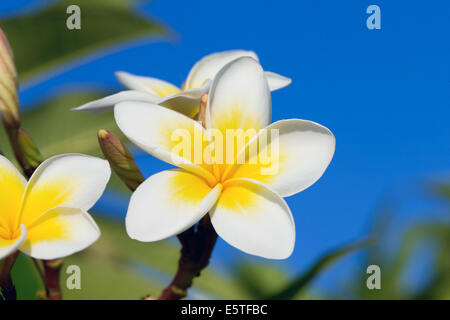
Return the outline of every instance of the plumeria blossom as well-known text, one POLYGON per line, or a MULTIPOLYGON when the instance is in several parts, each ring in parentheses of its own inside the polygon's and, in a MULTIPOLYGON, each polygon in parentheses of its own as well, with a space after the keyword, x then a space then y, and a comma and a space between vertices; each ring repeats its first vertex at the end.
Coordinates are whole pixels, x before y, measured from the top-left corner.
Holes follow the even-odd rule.
MULTIPOLYGON (((209 213, 212 225, 220 237, 233 246, 247 253, 271 259, 284 259, 291 255, 295 242, 295 231, 294 220, 287 204, 282 197, 293 195, 309 187, 321 177, 333 157, 336 139, 328 129, 314 122, 296 119, 283 120, 270 124, 271 112, 270 89, 263 70, 257 61, 250 57, 241 57, 227 64, 213 80, 207 102, 205 128, 197 122, 172 110, 141 102, 123 102, 115 106, 115 118, 119 127, 131 141, 148 153, 180 168, 163 171, 151 176, 136 189, 131 198, 126 218, 126 231, 131 238, 145 242, 161 240, 183 232, 209 213), (229 164, 198 162, 182 153, 175 152, 177 143, 170 135, 181 128, 193 136, 200 134, 208 137, 207 130, 214 129, 224 134, 226 130, 252 129, 256 132, 236 155, 236 159, 244 160, 229 164), (276 162, 277 171, 269 175, 260 174, 263 167, 272 165, 244 158, 260 136, 275 128, 279 136, 265 147, 277 142, 279 155, 271 160, 276 162)), ((265 150, 260 149, 256 155, 258 159, 265 150)), ((207 142, 205 148, 216 140, 207 142)))
MULTIPOLYGON (((211 82, 214 77, 220 69, 228 63, 240 57, 248 56, 258 60, 257 56, 253 51, 233 50, 208 55, 196 63, 190 71, 182 89, 166 81, 154 78, 135 75, 120 71, 115 74, 120 83, 129 90, 123 91, 98 100, 93 101, 74 109, 76 111, 83 111, 95 113, 111 110, 115 104, 125 101, 140 101, 160 105, 174 110, 192 118, 198 113, 201 96, 209 91, 211 82)), ((265 72, 265 76, 272 91, 285 87, 291 83, 291 79, 285 77, 272 72, 265 72)))
POLYGON ((86 248, 96 241, 100 235, 99 228, 87 212, 101 196, 109 179, 111 171, 107 161, 97 158, 80 154, 65 154, 50 158, 42 163, 36 170, 28 182, 18 171, 8 159, 0 155, 0 260, 18 250, 36 259, 55 259, 70 255, 86 248))

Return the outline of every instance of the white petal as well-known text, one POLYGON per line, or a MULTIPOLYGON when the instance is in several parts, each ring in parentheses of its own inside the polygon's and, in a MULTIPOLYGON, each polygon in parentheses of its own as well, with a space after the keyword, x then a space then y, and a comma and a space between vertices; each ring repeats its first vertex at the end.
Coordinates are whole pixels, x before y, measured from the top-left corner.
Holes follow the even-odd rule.
POLYGON ((155 103, 181 113, 191 118, 192 118, 198 113, 199 109, 200 101, 203 94, 208 93, 211 83, 208 79, 201 88, 198 88, 184 91, 178 94, 169 95, 161 99, 155 103))
POLYGON ((177 169, 160 172, 150 177, 145 182, 141 184, 133 194, 131 198, 126 218, 126 229, 129 236, 133 239, 146 242, 161 240, 178 234, 184 231, 193 225, 203 217, 215 203, 220 193, 221 187, 220 183, 213 189, 202 179, 195 175, 183 170, 177 169))
POLYGON ((158 79, 149 77, 141 76, 134 75, 123 71, 115 72, 115 74, 120 83, 125 87, 132 90, 136 90, 146 92, 159 97, 163 97, 170 94, 175 94, 180 92, 180 89, 172 84, 163 80, 158 79))
MULTIPOLYGON (((306 189, 314 183, 322 176, 332 159, 335 149, 335 137, 328 129, 314 122, 297 119, 290 119, 276 122, 265 128, 247 146, 247 150, 256 150, 255 145, 258 145, 259 153, 247 159, 247 164, 235 166, 227 176, 237 178, 242 177, 254 179, 268 185, 280 195, 284 197, 292 195, 306 189), (271 139, 272 130, 278 130, 278 138, 271 139)), ((243 149, 238 157, 240 163, 244 163, 241 159, 246 153, 243 149)))
POLYGON ((20 236, 19 236, 15 239, 7 240, 0 237, 0 260, 8 256, 20 248, 20 247, 25 241, 27 237, 27 231, 26 226, 22 225, 20 227, 21 231, 20 236))
POLYGON ((186 81, 185 86, 186 89, 198 88, 202 86, 206 80, 213 80, 215 76, 219 71, 223 67, 230 62, 238 58, 246 56, 251 57, 256 60, 258 60, 257 55, 253 51, 237 50, 230 50, 232 51, 227 51, 216 53, 211 54, 204 57, 194 65, 189 74, 186 81))
POLYGON ((212 175, 209 170, 207 165, 203 164, 202 149, 195 148, 198 154, 191 152, 192 146, 197 145, 195 141, 197 137, 203 140, 204 130, 202 126, 197 122, 179 113, 157 105, 134 102, 125 102, 117 105, 114 110, 116 122, 120 129, 132 142, 145 151, 154 156, 166 162, 186 169, 203 176, 208 179, 212 179, 212 175), (183 145, 183 141, 190 145, 185 149, 190 153, 184 155, 179 147, 183 145))
POLYGON ((0 234, 5 233, 9 234, 19 227, 19 216, 22 200, 26 185, 26 180, 19 172, 13 164, 4 156, 0 155, 0 234), (4 232, 1 232, 2 228, 4 232))
POLYGON ((285 259, 291 255, 295 244, 295 228, 294 221, 288 206, 282 198, 259 182, 242 179, 235 179, 225 183, 219 200, 210 212, 212 224, 219 236, 231 245, 247 253, 271 259, 285 259))
POLYGON ((40 165, 30 179, 27 186, 24 199, 24 205, 22 213, 22 222, 27 226, 32 223, 40 216, 51 209, 60 206, 79 208, 86 211, 93 206, 103 193, 111 174, 109 163, 105 160, 98 158, 81 154, 63 154, 48 159, 40 165))
POLYGON ((90 102, 73 109, 73 111, 80 111, 92 113, 99 113, 107 111, 112 110, 115 104, 125 101, 138 101, 151 103, 155 103, 159 101, 160 97, 149 93, 135 90, 127 90, 129 91, 124 91, 90 102))
POLYGON ((292 80, 291 79, 278 74, 272 72, 266 71, 265 74, 266 79, 267 79, 270 91, 274 91, 285 87, 291 84, 292 80))
POLYGON ((206 118, 206 127, 218 129, 224 131, 231 129, 253 130, 258 131, 266 126, 270 122, 271 114, 271 104, 270 93, 263 69, 255 59, 248 57, 241 57, 224 66, 214 79, 209 93, 206 118))
POLYGON ((66 207, 58 207, 50 210, 38 218, 28 229, 28 234, 27 241, 21 246, 21 251, 34 258, 47 260, 61 258, 71 255, 86 248, 95 242, 100 236, 100 230, 90 215, 81 209, 66 207))

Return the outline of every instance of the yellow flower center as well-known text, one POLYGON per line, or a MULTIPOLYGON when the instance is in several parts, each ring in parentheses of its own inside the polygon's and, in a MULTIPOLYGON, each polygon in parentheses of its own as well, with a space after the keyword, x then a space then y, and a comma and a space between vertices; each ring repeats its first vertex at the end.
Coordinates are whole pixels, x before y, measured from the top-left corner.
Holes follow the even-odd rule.
POLYGON ((0 238, 7 240, 11 240, 16 239, 20 236, 21 230, 20 231, 20 226, 16 226, 12 228, 11 227, 4 224, 0 224, 0 238))

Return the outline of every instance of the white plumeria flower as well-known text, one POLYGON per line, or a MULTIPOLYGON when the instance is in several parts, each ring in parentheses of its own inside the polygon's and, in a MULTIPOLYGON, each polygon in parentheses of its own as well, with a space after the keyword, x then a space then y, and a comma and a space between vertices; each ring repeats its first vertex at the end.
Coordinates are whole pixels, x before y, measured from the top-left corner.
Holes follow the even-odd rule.
POLYGON ((94 243, 100 237, 100 230, 92 218, 86 211, 92 207, 103 193, 111 173, 109 165, 107 161, 97 158, 80 154, 65 154, 50 158, 42 163, 36 170, 28 182, 7 158, 0 156, 0 260, 18 250, 36 259, 52 259, 61 258, 82 250, 94 243))
MULTIPOLYGON (((257 56, 253 51, 235 50, 211 54, 204 57, 193 66, 182 89, 168 82, 154 78, 135 75, 125 72, 116 72, 116 76, 121 84, 129 90, 120 92, 88 103, 74 109, 74 111, 84 111, 94 113, 104 112, 112 109, 116 103, 127 101, 136 101, 147 102, 163 106, 181 113, 192 118, 198 113, 201 96, 209 91, 210 85, 212 80, 220 69, 228 63, 240 57, 248 56, 258 60, 257 56)), ((272 91, 285 87, 291 83, 291 79, 285 77, 272 72, 265 72, 265 76, 272 91)))
POLYGON ((150 177, 138 187, 131 198, 126 218, 126 231, 131 238, 145 242, 162 240, 187 230, 209 212, 212 224, 219 236, 233 246, 247 253, 271 259, 284 259, 291 255, 295 242, 295 228, 290 209, 282 197, 292 195, 306 189, 321 177, 333 157, 336 139, 328 129, 314 122, 296 119, 278 121, 270 125, 271 111, 270 91, 263 70, 257 61, 249 57, 242 57, 226 65, 217 75, 212 84, 206 108, 206 130, 197 122, 181 114, 165 108, 140 102, 122 102, 115 107, 115 118, 119 127, 130 140, 145 151, 162 160, 181 168, 163 171, 150 177), (254 129, 258 132, 238 154, 241 158, 262 133, 275 129, 279 130, 278 143, 280 156, 274 159, 279 167, 277 173, 272 175, 260 175, 262 164, 249 163, 224 165, 199 163, 172 152, 177 142, 171 139, 171 133, 180 129, 188 130, 193 137, 197 133, 205 134, 211 127, 222 132, 228 129, 254 129))

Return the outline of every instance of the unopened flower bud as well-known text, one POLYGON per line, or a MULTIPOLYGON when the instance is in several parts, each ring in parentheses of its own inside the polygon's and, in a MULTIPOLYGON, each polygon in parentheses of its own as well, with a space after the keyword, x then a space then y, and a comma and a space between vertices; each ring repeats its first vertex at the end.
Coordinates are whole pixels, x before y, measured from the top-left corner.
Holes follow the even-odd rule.
POLYGON ((43 160, 43 159, 38 149, 27 132, 22 129, 18 129, 17 134, 17 140, 21 155, 22 160, 21 161, 25 170, 30 170, 34 171, 39 165, 43 160))
POLYGON ((15 68, 13 54, 8 41, 2 29, 0 27, 0 109, 3 121, 8 128, 18 128, 20 124, 19 111, 17 92, 17 73, 15 68))
POLYGON ((132 154, 119 139, 110 132, 106 130, 100 130, 98 133, 98 140, 103 153, 113 169, 130 190, 134 191, 145 179, 136 163, 132 154))

